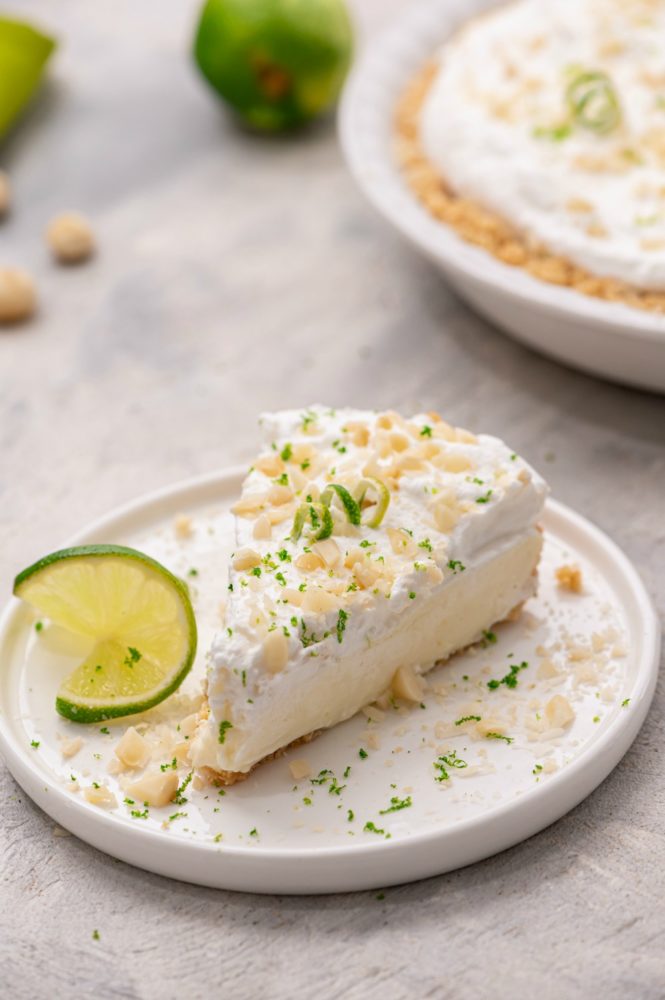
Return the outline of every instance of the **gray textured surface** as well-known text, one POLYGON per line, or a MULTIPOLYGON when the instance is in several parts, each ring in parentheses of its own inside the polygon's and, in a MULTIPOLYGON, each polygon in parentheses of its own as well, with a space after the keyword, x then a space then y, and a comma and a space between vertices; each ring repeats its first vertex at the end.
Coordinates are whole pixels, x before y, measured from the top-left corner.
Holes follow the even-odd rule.
MULTIPOLYGON (((54 26, 65 41, 51 87, 0 155, 14 179, 17 209, 0 233, 0 259, 25 264, 37 275, 43 300, 40 319, 23 329, 0 334, 0 578, 6 595, 13 573, 89 520, 146 490, 235 461, 252 450, 257 410, 312 401, 440 409, 458 423, 494 430, 544 470, 558 496, 606 529, 632 557, 661 610, 665 602, 665 405, 662 399, 596 382, 526 352, 474 316, 448 291, 435 273, 372 215, 345 172, 331 126, 290 141, 261 140, 234 130, 195 78, 184 52, 194 6, 170 0, 100 2, 15 0, 14 7, 54 26), (81 208, 93 218, 102 250, 90 267, 57 271, 46 258, 40 235, 49 214, 67 207, 81 208)), ((647 724, 621 765, 591 798, 549 830, 499 857, 450 875, 385 892, 312 899, 255 897, 199 889, 140 872, 99 854, 74 838, 55 838, 52 824, 0 768, 0 995, 15 998, 78 997, 399 998, 658 998, 665 995, 665 798, 662 760, 665 695, 661 684, 647 724)), ((363 0, 360 13, 373 26, 400 3, 363 0)))

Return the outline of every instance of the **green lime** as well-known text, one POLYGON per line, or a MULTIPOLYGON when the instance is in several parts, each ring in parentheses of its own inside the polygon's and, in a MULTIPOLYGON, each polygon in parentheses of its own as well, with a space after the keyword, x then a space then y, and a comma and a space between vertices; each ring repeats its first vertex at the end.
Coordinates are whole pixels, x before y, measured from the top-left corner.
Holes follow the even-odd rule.
POLYGON ((277 131, 301 125, 314 118, 333 104, 338 96, 350 65, 353 48, 353 31, 345 0, 207 0, 202 11, 195 40, 194 56, 203 74, 215 90, 252 127, 269 131, 277 131))
POLYGON ((157 561, 134 549, 113 545, 90 545, 61 550, 46 556, 19 574, 14 582, 14 594, 36 608, 38 612, 66 630, 91 639, 91 652, 62 684, 56 698, 56 710, 68 719, 86 723, 143 712, 162 701, 177 689, 191 668, 196 653, 197 628, 187 586, 157 561))
POLYGON ((0 17, 0 99, 0 134, 1 136, 27 104, 39 84, 44 67, 56 44, 55 40, 41 33, 28 24, 3 17, 0 17))

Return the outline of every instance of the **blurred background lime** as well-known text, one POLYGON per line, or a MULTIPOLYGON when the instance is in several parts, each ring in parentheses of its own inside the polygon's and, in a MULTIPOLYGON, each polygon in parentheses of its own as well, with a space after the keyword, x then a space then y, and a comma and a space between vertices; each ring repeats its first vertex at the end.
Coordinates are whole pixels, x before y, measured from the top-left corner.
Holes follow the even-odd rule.
POLYGON ((260 130, 277 131, 298 127, 313 119, 330 107, 338 97, 350 65, 353 51, 353 30, 345 0, 207 0, 202 10, 194 45, 195 59, 203 74, 215 90, 248 125, 260 130))
POLYGON ((29 101, 38 86, 45 66, 56 44, 54 39, 42 33, 27 23, 5 17, 0 17, 0 137, 5 132, 29 101))

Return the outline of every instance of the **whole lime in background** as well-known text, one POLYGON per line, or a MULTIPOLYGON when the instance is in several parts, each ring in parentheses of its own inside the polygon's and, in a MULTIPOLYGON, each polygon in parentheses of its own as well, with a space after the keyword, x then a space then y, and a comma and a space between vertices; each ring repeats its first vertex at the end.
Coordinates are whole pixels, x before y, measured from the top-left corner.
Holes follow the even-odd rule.
POLYGON ((194 45, 195 59, 203 74, 218 94, 252 127, 268 131, 279 131, 299 126, 313 119, 332 105, 339 95, 351 62, 353 47, 353 31, 345 0, 207 0, 202 10, 194 45))
POLYGON ((42 33, 31 25, 2 16, 0 16, 0 136, 5 132, 22 111, 39 85, 44 68, 56 44, 54 39, 42 33))

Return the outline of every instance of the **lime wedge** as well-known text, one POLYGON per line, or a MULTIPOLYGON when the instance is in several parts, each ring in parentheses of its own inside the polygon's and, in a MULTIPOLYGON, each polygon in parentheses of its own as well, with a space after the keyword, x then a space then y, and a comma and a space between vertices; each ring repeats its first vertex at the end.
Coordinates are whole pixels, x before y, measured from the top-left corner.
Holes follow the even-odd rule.
POLYGON ((0 135, 2 135, 27 104, 39 84, 44 67, 56 44, 54 39, 45 35, 26 23, 0 16, 0 79, 3 83, 0 87, 0 135))
POLYGON ((14 593, 58 626, 90 640, 91 650, 84 660, 62 684, 56 698, 56 711, 70 720, 88 723, 142 712, 162 701, 177 689, 191 668, 196 651, 197 628, 187 586, 158 562, 134 549, 113 545, 91 545, 60 550, 45 557, 19 574, 15 580, 14 593))

